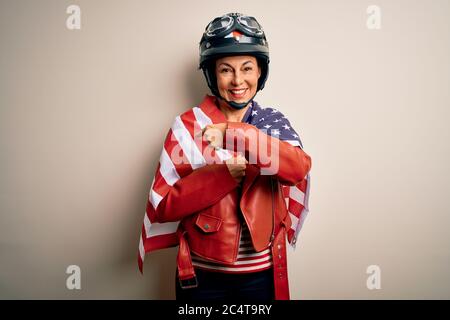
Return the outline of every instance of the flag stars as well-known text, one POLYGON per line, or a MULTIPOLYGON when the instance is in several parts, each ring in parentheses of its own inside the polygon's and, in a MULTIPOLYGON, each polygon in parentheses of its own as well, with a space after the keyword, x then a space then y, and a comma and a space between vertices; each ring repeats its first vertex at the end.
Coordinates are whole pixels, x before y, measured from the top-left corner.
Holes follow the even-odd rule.
POLYGON ((283 127, 284 129, 289 130, 290 130, 290 127, 286 124, 284 124, 283 127))
POLYGON ((257 110, 253 110, 251 114, 253 116, 258 114, 257 110))
POLYGON ((275 119, 274 122, 276 123, 281 121, 281 119, 275 119))
POLYGON ((267 130, 268 129, 272 126, 268 124, 264 126, 267 130))
POLYGON ((294 133, 291 135, 296 138, 298 138, 298 135, 294 133))
POLYGON ((279 129, 273 129, 272 131, 271 129, 271 134, 275 136, 279 136, 280 134, 280 133, 279 129))

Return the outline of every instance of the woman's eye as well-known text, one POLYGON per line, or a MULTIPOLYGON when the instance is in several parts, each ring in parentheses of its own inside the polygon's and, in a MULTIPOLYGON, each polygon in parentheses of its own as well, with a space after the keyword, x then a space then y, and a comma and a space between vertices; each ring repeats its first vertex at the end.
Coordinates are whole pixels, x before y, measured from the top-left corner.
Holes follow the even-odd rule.
POLYGON ((251 67, 247 67, 243 70, 247 71, 251 71, 253 69, 251 67))
POLYGON ((222 69, 221 72, 224 73, 231 71, 228 69, 222 69))

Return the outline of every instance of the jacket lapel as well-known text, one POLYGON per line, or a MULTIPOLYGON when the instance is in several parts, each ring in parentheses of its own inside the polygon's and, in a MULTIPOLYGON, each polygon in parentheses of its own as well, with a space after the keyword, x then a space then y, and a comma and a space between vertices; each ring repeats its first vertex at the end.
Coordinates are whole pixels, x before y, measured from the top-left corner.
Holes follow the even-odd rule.
POLYGON ((243 186, 242 195, 243 197, 255 180, 258 175, 259 175, 260 169, 254 165, 247 165, 246 168, 245 173, 245 177, 243 181, 243 186))

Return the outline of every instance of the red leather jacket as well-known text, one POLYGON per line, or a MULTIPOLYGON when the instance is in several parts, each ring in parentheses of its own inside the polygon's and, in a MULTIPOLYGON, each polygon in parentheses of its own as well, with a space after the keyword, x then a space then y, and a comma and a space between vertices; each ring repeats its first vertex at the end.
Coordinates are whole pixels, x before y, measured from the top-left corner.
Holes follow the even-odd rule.
MULTIPOLYGON (((285 239, 284 231, 290 228, 291 223, 281 190, 280 183, 287 185, 296 185, 307 175, 311 167, 311 158, 300 148, 279 140, 278 172, 274 176, 260 174, 260 168, 270 167, 270 163, 263 164, 258 154, 254 154, 257 163, 247 165, 242 190, 229 172, 226 164, 212 164, 201 167, 176 182, 171 190, 158 207, 156 218, 157 222, 181 221, 179 229, 180 243, 178 258, 179 279, 187 279, 195 275, 190 262, 189 249, 202 257, 221 263, 232 263, 236 261, 238 252, 240 228, 237 207, 239 205, 249 229, 253 245, 256 251, 261 251, 271 244, 277 252, 272 253, 281 257, 279 266, 283 261, 283 275, 287 283, 287 273, 285 259, 286 254, 284 249, 285 239), (277 246, 273 246, 274 242, 278 235, 277 246), (272 208, 272 197, 274 201, 272 208)), ((237 139, 241 139, 245 146, 246 159, 252 155, 253 149, 249 147, 249 139, 257 137, 259 143, 267 143, 267 149, 274 145, 271 140, 276 138, 270 137, 252 125, 238 122, 228 122, 228 129, 240 129, 237 139)))

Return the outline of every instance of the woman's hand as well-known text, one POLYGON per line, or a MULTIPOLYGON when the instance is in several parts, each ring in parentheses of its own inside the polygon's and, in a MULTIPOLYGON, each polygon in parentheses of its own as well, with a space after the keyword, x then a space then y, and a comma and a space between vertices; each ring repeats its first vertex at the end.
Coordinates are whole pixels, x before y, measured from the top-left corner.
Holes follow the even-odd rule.
MULTIPOLYGON (((203 138, 207 141, 209 145, 217 149, 223 147, 223 142, 226 131, 228 127, 227 123, 220 123, 208 125, 202 130, 203 138)), ((249 163, 243 155, 239 154, 240 155, 234 156, 227 160, 225 162, 230 173, 233 177, 237 183, 240 183, 245 175, 246 164, 249 163)))
POLYGON ((202 131, 202 133, 203 137, 208 144, 216 149, 224 147, 223 146, 223 142, 226 132, 227 127, 227 123, 225 122, 226 123, 222 123, 207 125, 202 131))
POLYGON ((240 183, 245 175, 246 164, 249 162, 245 159, 245 157, 240 154, 239 155, 231 157, 231 158, 225 161, 226 164, 230 173, 233 177, 237 183, 240 183))

